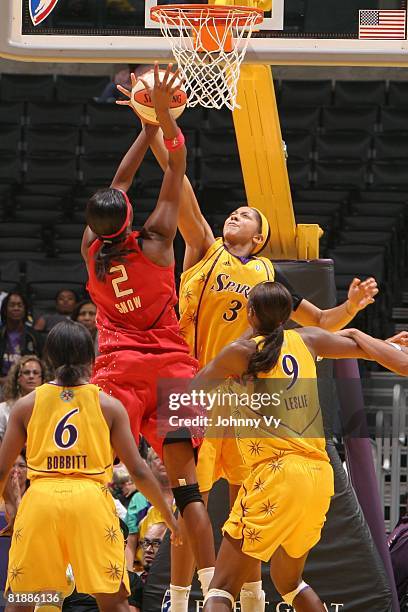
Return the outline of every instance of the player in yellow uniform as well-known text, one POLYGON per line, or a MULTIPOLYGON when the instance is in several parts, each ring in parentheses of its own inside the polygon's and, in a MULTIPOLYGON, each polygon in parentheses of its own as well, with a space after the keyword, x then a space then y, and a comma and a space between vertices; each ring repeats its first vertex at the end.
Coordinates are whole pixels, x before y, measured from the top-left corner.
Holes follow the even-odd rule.
POLYGON ((11 466, 26 442, 28 474, 31 484, 18 509, 10 551, 6 592, 10 603, 7 612, 32 612, 35 603, 50 603, 48 591, 65 593, 67 589, 66 570, 68 563, 72 566, 78 591, 92 594, 96 597, 100 610, 107 612, 129 611, 127 600, 129 586, 124 554, 124 544, 114 503, 107 484, 111 481, 114 453, 125 463, 139 490, 159 509, 178 542, 179 536, 172 512, 162 496, 156 480, 140 456, 130 428, 128 416, 122 404, 88 382, 94 359, 93 341, 88 331, 80 324, 67 320, 54 327, 47 338, 46 355, 56 372, 56 381, 44 384, 15 404, 0 451, 0 496, 4 489, 11 466), (45 599, 39 599, 39 593, 45 594, 45 599))
MULTIPOLYGON (((243 483, 229 517, 223 528, 224 536, 204 609, 208 612, 226 612, 232 609, 235 599, 248 575, 255 571, 260 560, 271 561, 271 577, 283 600, 300 612, 324 612, 325 608, 317 595, 301 578, 308 551, 318 542, 334 490, 333 473, 326 450, 323 425, 318 396, 315 361, 317 355, 329 358, 368 357, 352 339, 316 328, 306 328, 284 331, 283 326, 291 315, 292 307, 291 295, 281 283, 265 282, 258 285, 251 291, 248 304, 248 321, 253 330, 251 338, 237 340, 226 347, 196 377, 194 386, 210 387, 218 380, 233 377, 240 379, 240 397, 249 394, 249 401, 236 400, 233 410, 229 409, 228 414, 244 462, 251 471, 243 483), (264 394, 263 404, 259 407, 260 391, 264 394)), ((219 415, 211 414, 214 429, 217 425, 219 415)))
MULTIPOLYGON (((378 292, 375 280, 370 278, 363 282, 355 278, 350 286, 347 301, 332 309, 322 310, 295 293, 286 279, 268 259, 259 255, 268 242, 270 229, 266 217, 255 208, 240 206, 228 216, 224 225, 222 238, 216 239, 209 225, 203 216, 189 180, 185 177, 180 203, 178 226, 186 244, 186 250, 179 294, 180 306, 180 330, 190 347, 192 355, 198 359, 200 367, 204 367, 225 346, 242 335, 247 328, 246 308, 249 292, 257 283, 267 280, 277 280, 289 288, 293 298, 293 311, 290 318, 302 325, 315 325, 331 331, 339 330, 352 320, 359 311, 374 301, 374 297, 378 292)), ((215 481, 223 476, 230 483, 230 497, 233 502, 241 484, 248 474, 248 468, 243 463, 235 441, 232 437, 205 438, 199 453, 197 477, 201 492, 205 501, 215 481)), ((256 612, 264 610, 259 568, 257 575, 249 576, 241 601, 242 612, 256 612), (259 606, 255 608, 254 596, 259 600, 259 606)), ((186 612, 191 579, 186 579, 187 555, 191 554, 185 547, 176 550, 174 555, 182 557, 184 569, 180 574, 177 584, 181 603, 176 612, 186 612), (182 603, 182 587, 187 595, 182 603)), ((162 144, 161 133, 159 129, 150 145, 163 170, 167 167, 168 154, 162 144)), ((130 98, 130 92, 119 85, 120 91, 130 98)), ((130 101, 120 101, 121 105, 130 105, 130 101)), ((136 84, 136 77, 132 75, 132 83, 136 84)), ((178 562, 172 561, 173 569, 178 562)))

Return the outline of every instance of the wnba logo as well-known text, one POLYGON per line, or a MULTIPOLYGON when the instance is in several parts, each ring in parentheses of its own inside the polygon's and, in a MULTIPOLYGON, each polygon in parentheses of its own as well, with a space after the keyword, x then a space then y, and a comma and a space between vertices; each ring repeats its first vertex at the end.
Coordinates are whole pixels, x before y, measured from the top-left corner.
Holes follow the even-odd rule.
POLYGON ((29 0, 29 5, 30 15, 34 26, 37 26, 49 16, 57 4, 58 0, 29 0))

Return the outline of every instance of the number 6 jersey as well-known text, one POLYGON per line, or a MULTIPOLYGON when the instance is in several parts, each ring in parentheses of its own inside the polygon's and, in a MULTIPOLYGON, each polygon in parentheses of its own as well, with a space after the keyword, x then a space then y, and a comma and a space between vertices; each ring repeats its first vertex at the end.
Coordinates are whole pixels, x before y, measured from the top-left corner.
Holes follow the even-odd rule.
POLYGON ((188 348, 180 335, 179 327, 174 307, 177 301, 174 276, 174 265, 165 267, 155 264, 144 255, 140 246, 139 232, 132 232, 122 244, 123 256, 120 261, 112 261, 110 269, 102 281, 97 278, 95 270, 95 257, 103 243, 97 239, 90 245, 88 253, 88 269, 89 277, 87 288, 92 299, 97 306, 97 320, 99 350, 101 354, 120 349, 131 349, 147 353, 188 352, 188 348))
POLYGON ((73 387, 64 387, 49 382, 38 387, 35 391, 35 403, 27 428, 27 458, 28 476, 30 480, 41 477, 78 476, 104 483, 111 481, 113 464, 113 452, 110 441, 110 430, 101 410, 98 387, 92 384, 86 384, 73 387))

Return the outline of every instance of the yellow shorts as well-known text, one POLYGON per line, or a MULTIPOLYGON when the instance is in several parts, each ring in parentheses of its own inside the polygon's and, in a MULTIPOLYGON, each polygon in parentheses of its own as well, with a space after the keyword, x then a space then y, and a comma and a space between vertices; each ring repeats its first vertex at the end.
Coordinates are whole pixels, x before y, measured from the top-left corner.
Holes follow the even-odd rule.
POLYGON ((250 468, 244 463, 235 438, 226 438, 205 438, 199 452, 197 468, 197 478, 199 486, 201 492, 205 492, 210 491, 214 483, 221 477, 225 478, 230 484, 237 485, 241 485, 248 476, 250 472, 250 468))
POLYGON ((243 484, 229 517, 222 529, 233 538, 242 540, 242 551, 249 556, 268 562, 278 547, 282 546, 288 555, 294 558, 299 558, 306 554, 319 540, 334 489, 333 471, 329 462, 311 459, 292 454, 282 455, 279 463, 263 462, 254 467, 250 475, 243 484))
POLYGON ((89 480, 62 478, 41 478, 33 481, 18 508, 9 556, 8 573, 6 591, 24 592, 56 591, 66 594, 70 589, 67 583, 66 572, 69 562, 72 567, 78 592, 92 594, 117 592, 122 582, 130 593, 124 555, 124 541, 112 496, 103 484, 89 480))

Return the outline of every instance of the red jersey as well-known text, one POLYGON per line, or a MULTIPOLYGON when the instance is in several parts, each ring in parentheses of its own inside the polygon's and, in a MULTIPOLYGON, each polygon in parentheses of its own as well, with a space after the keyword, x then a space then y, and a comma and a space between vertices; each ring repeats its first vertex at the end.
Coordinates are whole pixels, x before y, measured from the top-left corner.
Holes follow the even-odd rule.
POLYGON ((178 322, 174 309, 177 299, 174 275, 174 265, 163 267, 152 262, 143 253, 138 243, 139 233, 135 231, 130 234, 123 243, 123 250, 130 251, 123 258, 121 262, 113 260, 103 281, 97 279, 95 269, 95 256, 102 244, 98 239, 91 244, 88 251, 88 267, 89 279, 87 285, 88 291, 97 308, 97 319, 99 351, 105 353, 122 349, 131 349, 147 353, 162 353, 169 351, 189 352, 188 346, 180 335, 178 322))

